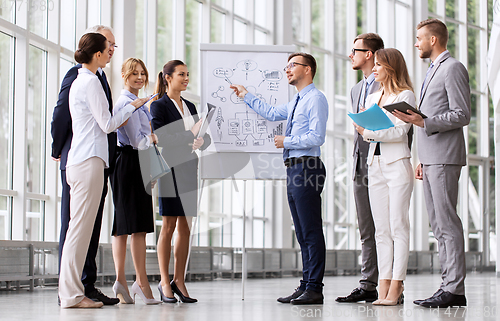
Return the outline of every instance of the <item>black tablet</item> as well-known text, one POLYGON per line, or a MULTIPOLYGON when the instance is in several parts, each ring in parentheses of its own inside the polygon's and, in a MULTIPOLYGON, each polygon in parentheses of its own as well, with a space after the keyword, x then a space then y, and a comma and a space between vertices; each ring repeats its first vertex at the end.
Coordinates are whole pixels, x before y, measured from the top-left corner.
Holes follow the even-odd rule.
POLYGON ((394 110, 398 110, 408 115, 407 110, 410 110, 418 114, 423 118, 427 118, 427 116, 422 113, 418 110, 407 103, 408 102, 403 101, 401 102, 400 102, 383 106, 383 108, 392 113, 394 110))

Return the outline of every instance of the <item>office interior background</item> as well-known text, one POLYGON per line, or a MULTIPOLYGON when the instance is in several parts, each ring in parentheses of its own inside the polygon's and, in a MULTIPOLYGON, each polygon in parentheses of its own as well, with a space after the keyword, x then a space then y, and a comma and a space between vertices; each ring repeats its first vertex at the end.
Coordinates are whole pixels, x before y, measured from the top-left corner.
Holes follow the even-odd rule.
MULTIPOLYGON (((493 15, 493 0, 122 0, 0 0, 0 249, 13 241, 36 242, 58 242, 60 226, 60 176, 58 164, 51 159, 50 123, 62 78, 74 62, 73 55, 80 37, 88 27, 101 24, 113 27, 118 47, 106 71, 116 101, 123 84, 120 73, 121 64, 127 57, 137 57, 145 62, 150 74, 150 86, 143 91, 143 95, 153 93, 157 74, 170 59, 182 59, 190 70, 190 83, 184 97, 201 107, 200 43, 275 45, 294 45, 297 51, 312 53, 319 62, 314 84, 327 96, 330 108, 326 141, 321 150, 327 169, 327 184, 323 194, 324 233, 328 250, 360 250, 360 244, 351 181, 352 165, 353 127, 347 115, 350 110, 350 88, 361 79, 361 73, 352 70, 349 55, 355 35, 374 31, 383 37, 386 47, 398 48, 405 57, 417 97, 429 63, 420 59, 414 46, 417 23, 429 17, 441 19, 450 28, 449 51, 468 68, 470 77, 472 118, 464 133, 468 144, 468 163, 461 174, 458 212, 464 225, 466 251, 478 253, 481 267, 494 269, 497 259, 496 213, 495 209, 494 110, 487 84, 487 50, 493 15)), ((243 242, 243 200, 246 199, 246 246, 255 249, 298 249, 286 198, 285 182, 252 180, 247 182, 237 181, 238 192, 231 181, 208 181, 203 193, 192 246, 240 248, 243 242)), ((411 251, 438 251, 430 228, 424 203, 421 182, 417 182, 411 199, 411 251)), ((112 197, 108 193, 101 235, 101 244, 111 243, 113 213, 112 197)), ((153 251, 162 222, 155 200, 156 233, 148 234, 147 241, 153 251)), ((414 147, 412 163, 415 168, 418 161, 414 147)))

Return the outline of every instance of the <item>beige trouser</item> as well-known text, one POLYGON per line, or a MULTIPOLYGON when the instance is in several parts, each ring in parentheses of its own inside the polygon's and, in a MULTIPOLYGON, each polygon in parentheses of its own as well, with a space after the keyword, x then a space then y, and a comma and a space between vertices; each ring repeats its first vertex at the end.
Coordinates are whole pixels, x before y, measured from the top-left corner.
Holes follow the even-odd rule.
POLYGON ((92 157, 79 164, 67 167, 66 172, 68 185, 70 186, 70 219, 61 259, 60 275, 59 280, 59 295, 61 302, 61 307, 66 308, 77 304, 84 299, 84 287, 81 280, 84 265, 96 217, 102 194, 104 179, 104 174, 105 162, 100 158, 96 157, 92 157))

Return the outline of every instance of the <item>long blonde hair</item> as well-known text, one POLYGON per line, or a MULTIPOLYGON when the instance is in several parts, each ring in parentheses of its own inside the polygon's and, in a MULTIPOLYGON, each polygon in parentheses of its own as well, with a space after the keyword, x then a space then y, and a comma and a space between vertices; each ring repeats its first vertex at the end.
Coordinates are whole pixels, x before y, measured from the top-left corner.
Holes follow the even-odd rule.
POLYGON ((399 50, 391 48, 377 50, 375 53, 376 62, 385 68, 387 74, 386 78, 381 83, 381 89, 387 90, 391 94, 398 94, 405 90, 413 91, 412 83, 410 78, 405 60, 403 56, 399 50))

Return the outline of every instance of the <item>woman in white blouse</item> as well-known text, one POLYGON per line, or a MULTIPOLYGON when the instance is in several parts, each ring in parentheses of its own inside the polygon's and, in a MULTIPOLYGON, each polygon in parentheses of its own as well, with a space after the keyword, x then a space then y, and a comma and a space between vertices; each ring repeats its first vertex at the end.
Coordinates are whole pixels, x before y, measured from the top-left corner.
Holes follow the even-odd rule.
POLYGON ((195 105, 181 97, 181 92, 185 91, 189 82, 189 74, 187 66, 181 61, 173 60, 164 65, 163 69, 158 75, 156 91, 158 99, 151 104, 152 127, 158 137, 160 144, 163 148, 162 154, 171 168, 171 172, 159 179, 159 207, 163 222, 162 228, 159 236, 157 248, 161 277, 161 281, 158 287, 163 302, 172 303, 177 301, 173 294, 174 292, 183 303, 193 303, 198 301, 190 297, 184 282, 185 270, 189 249, 189 242, 192 217, 197 216, 197 180, 198 158, 194 150, 206 148, 211 142, 209 135, 197 138, 201 123, 195 105), (174 279, 170 282, 168 269, 170 257, 172 235, 177 229, 177 235, 174 248, 174 279))
POLYGON ((62 308, 98 308, 102 306, 102 302, 95 302, 85 297, 81 276, 104 185, 104 169, 108 167, 108 151, 107 134, 115 130, 127 120, 135 109, 143 105, 148 99, 137 99, 112 116, 109 111, 107 98, 100 82, 96 74, 98 68, 104 68, 109 58, 108 52, 109 46, 106 37, 98 33, 87 33, 80 39, 79 48, 75 53, 75 60, 83 65, 71 87, 69 95, 69 106, 72 119, 72 125, 73 137, 68 156, 66 168, 67 181, 70 187, 70 195, 71 199, 70 212, 71 218, 62 255, 59 282, 59 295, 62 308))
MULTIPOLYGON (((404 122, 382 109, 394 124, 391 128, 375 131, 368 130, 356 125, 356 129, 363 137, 365 141, 371 142, 367 159, 369 183, 369 198, 376 230, 375 234, 379 275, 379 299, 372 303, 378 305, 394 305, 403 303, 403 282, 405 278, 409 253, 409 211, 410 199, 413 187, 413 170, 410 160, 411 156, 408 139, 408 134, 412 125, 404 122)), ((416 106, 414 94, 404 58, 398 50, 391 48, 375 51, 375 65, 373 69, 376 81, 380 83, 380 90, 367 97, 365 106, 376 104, 381 108, 385 105, 403 101, 407 102, 412 108, 416 106)))

